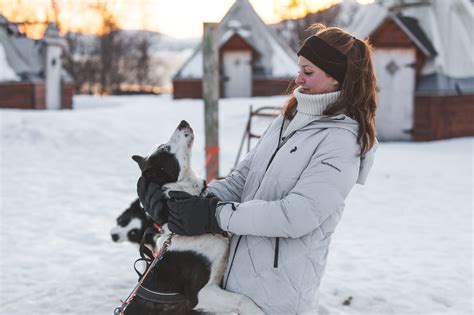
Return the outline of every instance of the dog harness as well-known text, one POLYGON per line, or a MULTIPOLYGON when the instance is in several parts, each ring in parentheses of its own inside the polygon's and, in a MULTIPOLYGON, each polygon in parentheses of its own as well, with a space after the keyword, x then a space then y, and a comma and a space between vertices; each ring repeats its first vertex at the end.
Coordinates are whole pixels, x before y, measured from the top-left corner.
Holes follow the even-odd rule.
POLYGON ((152 268, 157 265, 167 251, 171 243, 174 233, 171 233, 165 241, 162 247, 156 256, 155 256, 144 246, 146 234, 155 233, 161 229, 156 223, 154 226, 147 229, 144 234, 140 246, 140 254, 141 258, 137 259, 134 264, 134 268, 139 276, 139 281, 135 287, 125 300, 121 300, 121 305, 114 310, 114 315, 124 315, 124 312, 135 296, 138 296, 145 300, 157 303, 178 303, 186 300, 185 296, 180 293, 158 292, 144 287, 143 283, 152 268), (146 270, 142 275, 137 269, 135 264, 140 261, 145 261, 147 265, 146 270), (155 259, 151 260, 152 256, 155 259))

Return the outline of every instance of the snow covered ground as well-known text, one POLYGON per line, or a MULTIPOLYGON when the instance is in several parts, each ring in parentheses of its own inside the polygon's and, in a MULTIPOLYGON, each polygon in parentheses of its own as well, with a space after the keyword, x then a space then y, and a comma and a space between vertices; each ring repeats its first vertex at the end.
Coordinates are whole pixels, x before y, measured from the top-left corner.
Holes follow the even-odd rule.
MULTIPOLYGON (((146 154, 153 145, 166 141, 181 119, 189 120, 196 132, 193 163, 197 171, 203 175, 203 108, 201 100, 186 100, 174 101, 168 96, 104 97, 76 96, 74 111, 57 111, 0 110, 1 181, 0 244, 0 314, 110 314, 134 286, 136 279, 132 264, 137 257, 137 248, 129 244, 114 244, 108 234, 117 217, 135 198, 135 185, 140 172, 130 157, 134 154, 146 154)), ((344 216, 334 236, 326 272, 320 291, 320 314, 472 314, 472 248, 473 137, 425 143, 381 143, 367 185, 355 187, 348 199, 344 216), (351 305, 342 305, 351 296, 351 305)), ((284 97, 222 100, 220 105, 221 155, 221 173, 225 175, 233 164, 248 114, 248 106, 282 105, 284 97)), ((260 130, 268 120, 258 122, 260 130)))

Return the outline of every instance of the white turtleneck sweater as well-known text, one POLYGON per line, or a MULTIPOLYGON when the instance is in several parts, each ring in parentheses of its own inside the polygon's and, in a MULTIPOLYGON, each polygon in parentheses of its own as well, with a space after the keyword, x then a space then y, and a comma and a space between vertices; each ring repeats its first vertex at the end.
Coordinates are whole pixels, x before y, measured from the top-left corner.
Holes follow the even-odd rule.
POLYGON ((304 126, 311 121, 318 117, 323 115, 324 110, 330 105, 334 103, 340 95, 340 91, 333 92, 321 94, 304 94, 300 92, 300 88, 298 88, 294 91, 294 95, 297 100, 297 113, 291 121, 286 121, 284 125, 284 129, 282 137, 284 138, 289 135, 296 130, 304 126))

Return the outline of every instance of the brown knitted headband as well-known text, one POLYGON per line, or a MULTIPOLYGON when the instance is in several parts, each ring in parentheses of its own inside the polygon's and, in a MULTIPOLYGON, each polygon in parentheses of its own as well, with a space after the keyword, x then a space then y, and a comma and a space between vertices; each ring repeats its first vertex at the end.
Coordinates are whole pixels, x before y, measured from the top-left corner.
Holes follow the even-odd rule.
POLYGON ((298 56, 303 56, 324 71, 329 75, 338 81, 341 86, 343 84, 347 69, 347 57, 338 50, 317 36, 316 35, 308 38, 297 53, 298 56))

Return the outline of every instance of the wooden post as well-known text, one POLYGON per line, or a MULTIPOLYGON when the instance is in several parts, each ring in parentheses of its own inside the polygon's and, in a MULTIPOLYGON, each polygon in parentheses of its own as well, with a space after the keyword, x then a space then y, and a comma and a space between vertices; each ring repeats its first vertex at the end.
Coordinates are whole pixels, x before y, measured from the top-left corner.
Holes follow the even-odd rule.
POLYGON ((217 23, 203 23, 203 30, 204 28, 202 45, 203 61, 203 72, 202 91, 204 103, 205 129, 205 142, 206 164, 206 178, 208 182, 219 175, 219 135, 218 130, 219 126, 218 121, 219 81, 219 60, 217 23))

